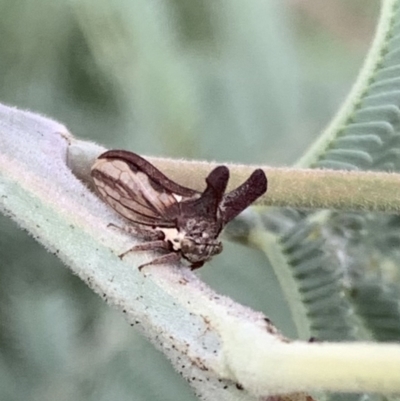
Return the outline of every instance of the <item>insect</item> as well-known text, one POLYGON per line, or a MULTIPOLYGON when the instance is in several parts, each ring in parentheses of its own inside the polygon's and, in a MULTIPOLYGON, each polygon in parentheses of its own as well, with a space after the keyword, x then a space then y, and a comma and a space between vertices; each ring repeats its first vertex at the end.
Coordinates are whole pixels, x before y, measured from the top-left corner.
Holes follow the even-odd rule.
POLYGON ((264 172, 260 169, 255 170, 245 182, 234 190, 225 194, 230 172, 226 166, 219 166, 213 169, 206 178, 206 189, 202 192, 182 186, 168 178, 152 164, 137 154, 122 150, 111 150, 100 155, 92 167, 91 172, 97 191, 105 202, 131 223, 120 229, 141 236, 146 242, 135 246, 118 256, 122 258, 130 251, 161 250, 166 253, 139 267, 140 271, 144 266, 176 262, 183 258, 188 261, 192 269, 198 268, 215 255, 222 252, 222 243, 218 240, 218 236, 225 225, 246 208, 267 190, 267 179, 264 172))

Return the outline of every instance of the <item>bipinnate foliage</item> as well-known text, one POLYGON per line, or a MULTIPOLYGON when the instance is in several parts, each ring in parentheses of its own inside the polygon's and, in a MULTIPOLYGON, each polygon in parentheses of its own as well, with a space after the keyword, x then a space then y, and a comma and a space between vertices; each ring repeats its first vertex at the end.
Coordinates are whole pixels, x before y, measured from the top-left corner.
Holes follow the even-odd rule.
MULTIPOLYGON (((400 221, 397 215, 345 212, 265 210, 258 224, 275 236, 261 239, 251 230, 250 240, 269 255, 292 310, 300 339, 315 337, 320 340, 341 341, 353 340, 400 341, 400 221), (296 306, 300 300, 303 308, 296 306)), ((400 2, 387 0, 383 5, 375 39, 357 81, 343 106, 333 121, 304 157, 299 161, 298 166, 305 167, 344 170, 369 170, 393 172, 400 172, 400 2)))
MULTIPOLYGON (((400 221, 397 215, 345 212, 313 212, 266 210, 255 228, 260 229, 260 225, 273 234, 273 238, 252 233, 249 237, 251 242, 265 251, 281 283, 293 315, 300 338, 306 339, 312 337, 322 341, 369 340, 395 342, 400 342, 400 221)), ((367 170, 400 172, 400 3, 396 1, 383 2, 380 20, 373 45, 357 81, 343 106, 335 118, 311 149, 297 164, 302 167, 321 168, 344 170, 367 170)))

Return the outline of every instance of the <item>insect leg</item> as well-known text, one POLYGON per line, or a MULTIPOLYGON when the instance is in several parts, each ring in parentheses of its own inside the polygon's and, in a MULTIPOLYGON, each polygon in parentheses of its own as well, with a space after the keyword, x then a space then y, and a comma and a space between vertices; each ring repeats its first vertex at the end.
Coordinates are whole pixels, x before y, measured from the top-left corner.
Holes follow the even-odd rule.
POLYGON ((119 255, 119 258, 122 259, 127 254, 133 251, 142 251, 160 249, 169 249, 169 244, 165 241, 161 240, 157 240, 155 241, 147 242, 140 244, 136 245, 119 255))
POLYGON ((199 262, 196 262, 191 264, 190 268, 192 269, 190 270, 194 270, 200 268, 204 265, 205 262, 203 261, 199 262))
POLYGON ((142 237, 143 239, 150 240, 155 240, 162 239, 164 238, 164 234, 160 231, 153 230, 151 229, 147 229, 130 225, 126 225, 122 227, 116 225, 112 223, 108 223, 107 227, 111 227, 129 234, 133 234, 142 237))
POLYGON ((153 265, 165 264, 178 262, 181 258, 180 254, 175 252, 171 252, 171 253, 161 256, 155 259, 150 262, 143 264, 138 267, 139 271, 141 271, 143 267, 153 265))

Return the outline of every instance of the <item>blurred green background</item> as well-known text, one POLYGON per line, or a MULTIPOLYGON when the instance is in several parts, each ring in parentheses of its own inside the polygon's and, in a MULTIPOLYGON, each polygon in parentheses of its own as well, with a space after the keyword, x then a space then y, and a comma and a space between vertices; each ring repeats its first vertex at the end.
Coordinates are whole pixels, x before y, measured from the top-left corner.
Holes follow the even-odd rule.
MULTIPOLYGON (((287 166, 297 160, 332 117, 353 83, 371 41, 379 10, 379 2, 371 0, 254 0, 250 1, 206 0, 57 1, 53 0, 0 0, 0 102, 41 113, 64 123, 75 136, 95 141, 109 148, 125 148, 141 154, 287 166)), ((168 362, 115 312, 108 307, 55 258, 6 218, 0 216, 0 400, 195 400, 188 385, 173 371, 168 362)), ((268 315, 285 335, 295 337, 295 331, 275 278, 263 254, 239 245, 226 243, 224 253, 200 270, 199 274, 213 289, 268 315)))

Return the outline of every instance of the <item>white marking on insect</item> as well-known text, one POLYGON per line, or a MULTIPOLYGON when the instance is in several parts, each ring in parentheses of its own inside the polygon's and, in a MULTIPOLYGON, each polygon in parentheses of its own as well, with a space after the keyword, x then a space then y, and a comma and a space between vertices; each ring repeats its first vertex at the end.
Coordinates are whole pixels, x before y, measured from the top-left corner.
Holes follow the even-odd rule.
POLYGON ((185 237, 186 232, 180 232, 175 228, 163 228, 157 227, 156 230, 159 231, 163 232, 165 236, 164 241, 168 241, 172 244, 173 250, 177 251, 181 249, 181 242, 185 237))
POLYGON ((183 198, 183 197, 174 193, 172 193, 173 197, 175 198, 177 202, 180 202, 183 198))

